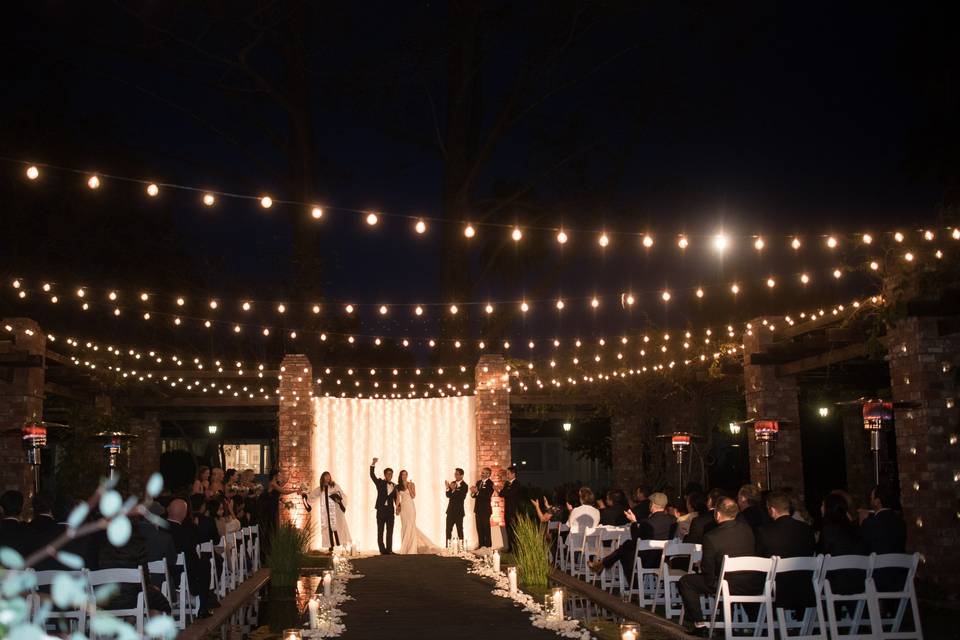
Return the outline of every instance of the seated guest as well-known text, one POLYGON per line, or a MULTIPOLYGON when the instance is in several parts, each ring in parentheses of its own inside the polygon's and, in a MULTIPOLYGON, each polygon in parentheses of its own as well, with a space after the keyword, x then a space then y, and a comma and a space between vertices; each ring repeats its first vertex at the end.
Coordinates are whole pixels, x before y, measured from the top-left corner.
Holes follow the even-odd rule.
MULTIPOLYGON (((62 549, 67 552, 80 556, 84 561, 84 567, 93 570, 98 569, 98 550, 96 546, 95 536, 85 536, 71 539, 62 549)), ((60 530, 65 531, 68 527, 67 522, 70 514, 80 501, 64 496, 58 496, 53 506, 53 516, 60 530)), ((54 558, 43 559, 36 569, 41 570, 68 570, 73 569, 62 564, 54 558)))
MULTIPOLYGON (((140 534, 145 540, 147 552, 147 561, 152 562, 165 559, 171 579, 176 569, 177 550, 172 535, 168 530, 161 528, 146 518, 139 518, 136 523, 140 534)), ((152 502, 149 508, 151 513, 161 518, 165 517, 166 511, 158 502, 152 502)), ((158 587, 162 586, 163 576, 152 574, 149 577, 150 582, 158 587)), ((176 589, 177 585, 171 584, 171 589, 176 589)))
POLYGON ((571 533, 585 533, 587 529, 596 527, 600 521, 600 512, 594 505, 594 495, 592 491, 589 487, 581 487, 578 493, 579 506, 575 507, 570 506, 570 515, 567 523, 571 533))
MULTIPOLYGON (((858 526, 851 518, 845 492, 835 491, 826 496, 821 507, 822 514, 821 527, 817 548, 817 553, 834 556, 853 555, 861 553, 858 526)), ((863 593, 865 573, 855 570, 837 570, 827 575, 834 593, 844 594, 863 593)))
MULTIPOLYGON (((899 503, 897 495, 893 488, 887 485, 879 485, 872 489, 870 495, 870 503, 874 511, 861 522, 860 530, 862 553, 867 554, 874 553, 878 554, 899 553, 906 553, 906 525, 899 510, 899 503)), ((903 588, 906 571, 894 568, 874 570, 873 577, 878 591, 893 591, 903 588)))
POLYGON ((679 538, 685 538, 688 534, 691 526, 694 520, 708 511, 706 504, 706 496, 700 492, 693 492, 686 495, 686 513, 677 518, 677 527, 676 536, 679 538))
POLYGON ((753 530, 755 535, 760 526, 766 522, 766 515, 761 506, 761 497, 759 489, 755 486, 751 484, 746 484, 741 487, 737 496, 737 503, 740 510, 738 518, 747 523, 753 530))
MULTIPOLYGON (((188 521, 188 504, 183 500, 178 498, 171 501, 167 508, 167 522, 177 553, 184 553, 188 584, 192 595, 199 596, 200 602, 200 617, 209 616, 209 607, 218 605, 212 597, 209 589, 210 575, 209 563, 202 562, 197 550, 198 544, 195 527, 188 521)), ((174 584, 179 584, 179 576, 182 569, 176 566, 173 570, 175 575, 171 576, 174 584)))
MULTIPOLYGON (((596 573, 609 568, 619 561, 625 576, 632 576, 634 571, 634 560, 636 552, 637 540, 667 540, 671 538, 675 527, 676 521, 674 517, 665 512, 668 500, 665 494, 657 492, 650 496, 650 517, 639 521, 631 510, 626 511, 626 516, 631 522, 631 540, 623 543, 619 547, 602 559, 591 561, 590 566, 596 573)), ((640 552, 641 566, 649 568, 659 566, 662 550, 649 550, 640 552)))
MULTIPOLYGON (((146 576, 147 552, 146 541, 140 533, 139 525, 136 521, 140 519, 139 515, 131 515, 134 525, 129 539, 124 545, 116 547, 108 541, 105 533, 100 533, 95 536, 99 546, 98 563, 100 569, 131 568, 142 568, 146 576)), ((141 591, 141 585, 130 583, 120 583, 117 591, 109 600, 106 606, 113 609, 131 609, 137 606, 138 595, 141 591)), ((167 599, 155 585, 147 583, 146 603, 150 612, 171 614, 171 606, 167 599)))
POLYGON ((29 534, 21 518, 24 502, 24 495, 18 490, 9 490, 0 495, 0 507, 3 511, 4 516, 0 522, 0 547, 5 546, 18 551, 21 555, 25 555, 30 546, 28 542, 29 534))
MULTIPOLYGON (((32 499, 33 518, 30 523, 24 526, 27 547, 26 553, 31 554, 47 546, 59 537, 67 529, 58 524, 52 513, 52 503, 49 497, 42 494, 35 494, 32 499)), ((47 568, 55 569, 60 567, 52 564, 60 565, 52 558, 48 556, 39 562, 36 568, 43 570, 47 568)))
MULTIPOLYGON (((722 498, 716 506, 716 519, 718 526, 704 535, 701 573, 681 576, 679 583, 679 591, 683 602, 685 619, 693 624, 699 633, 705 635, 709 630, 704 620, 700 602, 700 596, 715 596, 718 585, 724 556, 737 557, 755 555, 755 540, 753 531, 748 524, 738 519, 739 510, 736 502, 730 498, 722 498)), ((750 572, 730 575, 727 578, 732 594, 741 595, 759 594, 763 588, 764 576, 750 572)))
MULTIPOLYGON (((814 556, 815 551, 815 542, 813 528, 791 516, 791 499, 785 492, 775 490, 768 493, 766 502, 768 513, 772 521, 760 527, 757 534, 757 554, 764 557, 777 556, 783 558, 814 556)), ((798 571, 778 575, 776 581, 776 606, 789 609, 804 609, 815 605, 815 597, 809 572, 798 571)))
POLYGON ((698 508, 698 514, 690 523, 689 528, 689 532, 683 539, 683 543, 702 544, 703 540, 705 534, 717 526, 715 515, 715 507, 724 496, 723 491, 719 489, 712 489, 707 497, 705 508, 702 512, 698 508))
POLYGON ((650 508, 649 489, 646 485, 640 485, 634 490, 632 503, 629 507, 639 521, 648 518, 651 512, 650 508))
POLYGON ((628 508, 623 492, 619 490, 612 490, 607 492, 606 506, 600 511, 600 524, 612 526, 624 526, 629 524, 625 513, 628 508))
POLYGON ((215 546, 219 541, 221 536, 214 516, 211 515, 211 508, 215 514, 219 509, 221 501, 218 497, 207 501, 194 499, 198 496, 191 496, 192 518, 195 527, 198 543, 212 542, 215 546))
POLYGON ((784 488, 780 490, 789 497, 790 505, 790 512, 792 517, 811 526, 814 526, 814 521, 807 509, 805 503, 795 489, 789 488, 784 488))

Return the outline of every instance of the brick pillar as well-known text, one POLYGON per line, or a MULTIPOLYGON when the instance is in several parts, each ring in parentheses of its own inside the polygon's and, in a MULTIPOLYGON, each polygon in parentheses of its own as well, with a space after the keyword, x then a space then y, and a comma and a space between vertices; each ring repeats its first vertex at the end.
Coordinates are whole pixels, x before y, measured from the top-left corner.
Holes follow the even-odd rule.
MULTIPOLYGON (((841 421, 846 471, 846 489, 855 499, 858 505, 863 506, 873 483, 872 459, 869 447, 869 437, 863 426, 861 406, 842 409, 841 421)), ((881 460, 886 456, 881 450, 881 460)), ((885 442, 881 438, 881 447, 885 442)))
MULTIPOLYGON (((312 382, 312 366, 307 357, 301 354, 287 354, 282 361, 279 385, 280 395, 278 432, 279 436, 278 459, 279 467, 285 471, 290 485, 294 487, 301 485, 312 487, 316 482, 313 476, 312 451, 312 437, 314 425, 312 382)), ((300 528, 308 521, 308 515, 300 499, 293 495, 286 499, 293 503, 294 509, 280 508, 280 523, 292 522, 300 528)))
POLYGON ((475 370, 476 398, 477 472, 484 467, 490 467, 493 471, 493 476, 495 480, 499 471, 511 464, 509 385, 505 359, 500 355, 482 355, 475 370))
MULTIPOLYGON (((774 334, 763 325, 764 319, 773 324, 783 326, 784 320, 778 317, 769 317, 752 320, 752 335, 744 335, 744 381, 747 419, 762 418, 778 419, 789 423, 781 425, 778 439, 774 446, 774 453, 769 462, 773 488, 791 487, 802 497, 804 490, 804 484, 799 415, 798 387, 795 377, 778 377, 775 365, 755 365, 750 362, 752 354, 763 353, 766 345, 772 342, 774 334)), ((761 448, 751 427, 747 435, 749 449, 751 482, 766 490, 764 463, 760 455, 761 448)))
POLYGON ((135 418, 130 421, 130 431, 132 435, 138 436, 131 441, 127 474, 129 475, 129 491, 135 495, 142 495, 145 488, 146 482, 153 473, 159 470, 159 463, 161 444, 159 415, 155 412, 148 412, 141 418, 135 418))
MULTIPOLYGON (((45 377, 43 360, 46 338, 36 321, 25 318, 10 318, 0 321, 0 352, 18 356, 18 361, 10 366, 0 366, 0 434, 9 430, 18 430, 31 420, 42 420, 45 377)), ((20 435, 0 435, 0 492, 7 490, 19 490, 25 495, 28 510, 33 491, 34 480, 32 467, 28 466, 20 435)), ((49 464, 51 460, 43 459, 44 464, 49 464)))
POLYGON ((960 335, 939 336, 937 318, 908 317, 889 325, 887 334, 891 385, 893 400, 920 403, 920 408, 897 410, 895 424, 901 501, 908 534, 907 549, 922 553, 921 576, 932 590, 931 597, 941 598, 960 593, 960 536, 958 479, 960 472, 960 444, 958 438, 957 388, 955 369, 960 348, 960 335))
POLYGON ((644 444, 640 434, 641 426, 638 420, 632 419, 630 415, 624 412, 617 412, 611 416, 612 461, 614 476, 614 486, 619 487, 627 493, 644 482, 643 455, 644 444))

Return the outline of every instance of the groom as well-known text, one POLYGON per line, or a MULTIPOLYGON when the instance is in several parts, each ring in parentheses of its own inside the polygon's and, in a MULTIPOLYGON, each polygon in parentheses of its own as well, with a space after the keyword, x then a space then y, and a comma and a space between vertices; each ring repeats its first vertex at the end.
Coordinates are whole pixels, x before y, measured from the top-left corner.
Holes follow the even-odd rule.
POLYGON ((445 494, 448 499, 448 505, 446 511, 446 540, 450 540, 452 535, 453 528, 456 527, 459 540, 464 540, 463 523, 465 514, 464 507, 464 503, 467 493, 467 485, 463 482, 464 470, 456 467, 454 475, 455 478, 453 482, 445 481, 446 490, 445 494))
POLYGON ((375 506, 376 511, 378 543, 380 553, 385 555, 392 554, 392 541, 395 518, 396 496, 396 487, 392 481, 393 470, 389 468, 384 469, 384 475, 382 479, 376 477, 374 468, 379 458, 373 458, 370 468, 370 477, 376 486, 378 494, 375 506), (386 536, 384 540, 384 529, 386 529, 386 536))

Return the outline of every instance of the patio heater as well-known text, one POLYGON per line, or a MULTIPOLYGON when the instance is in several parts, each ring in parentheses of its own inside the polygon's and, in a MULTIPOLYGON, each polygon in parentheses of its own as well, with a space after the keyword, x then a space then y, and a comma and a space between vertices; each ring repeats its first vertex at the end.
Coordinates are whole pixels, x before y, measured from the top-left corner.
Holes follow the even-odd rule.
POLYGON ((744 425, 753 425, 755 439, 760 446, 760 455, 764 462, 765 484, 765 488, 768 490, 772 488, 771 474, 770 469, 770 460, 774 451, 774 444, 778 438, 781 425, 786 421, 775 419, 766 418, 762 419, 752 419, 745 422, 744 425))
POLYGON ((40 487, 42 456, 42 450, 48 444, 48 437, 57 429, 66 428, 66 425, 45 422, 31 419, 18 429, 8 429, 3 435, 20 436, 23 448, 26 454, 26 463, 31 466, 33 473, 34 494, 39 493, 40 487))
POLYGON ((894 427, 895 421, 894 409, 912 409, 920 407, 920 403, 909 401, 899 401, 895 402, 880 399, 861 398, 857 400, 837 403, 839 405, 860 405, 863 425, 864 430, 869 434, 869 447, 873 457, 874 484, 878 485, 880 481, 880 465, 881 432, 894 427))
POLYGON ((665 434, 656 437, 664 439, 669 438, 672 452, 674 453, 678 471, 678 493, 682 500, 684 487, 683 480, 683 466, 687 452, 690 450, 694 436, 688 432, 677 431, 671 434, 665 434))
POLYGON ((105 453, 108 467, 108 477, 113 478, 116 472, 119 454, 130 441, 138 436, 122 431, 103 431, 95 435, 94 438, 101 442, 105 453))

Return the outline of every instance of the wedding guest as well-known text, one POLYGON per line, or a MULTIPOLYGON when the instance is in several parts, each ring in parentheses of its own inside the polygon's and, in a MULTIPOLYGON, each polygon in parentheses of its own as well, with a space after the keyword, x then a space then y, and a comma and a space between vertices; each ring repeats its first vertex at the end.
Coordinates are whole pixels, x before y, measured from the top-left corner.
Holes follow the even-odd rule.
MULTIPOLYGON (((817 553, 834 556, 853 555, 860 553, 861 546, 859 536, 858 525, 851 519, 849 506, 842 491, 833 491, 824 498, 821 509, 822 513, 821 527, 817 548, 817 553)), ((831 588, 835 593, 845 594, 862 593, 864 586, 864 574, 856 570, 837 570, 826 577, 830 580, 831 588)))
MULTIPOLYGON (((757 554, 764 557, 777 556, 783 558, 814 556, 816 546, 812 526, 791 517, 791 500, 786 492, 774 490, 767 495, 766 502, 768 513, 772 521, 761 526, 757 533, 757 554)), ((814 605, 815 597, 809 572, 790 572, 776 576, 776 606, 789 609, 804 609, 814 605)))
MULTIPOLYGON (((199 617, 209 617, 211 608, 219 605, 209 588, 210 576, 209 564, 202 561, 197 549, 198 543, 195 528, 189 520, 187 503, 183 500, 178 498, 171 501, 167 507, 167 525, 174 542, 177 553, 184 553, 187 577, 191 594, 199 597, 200 603, 199 617)), ((179 584, 179 578, 182 568, 174 566, 171 578, 174 584, 179 584)))
POLYGON ((630 509, 635 515, 637 519, 644 519, 650 516, 650 500, 648 499, 649 489, 646 485, 640 485, 634 490, 632 503, 630 509))
MULTIPOLYGON (((631 523, 631 539, 600 560, 591 561, 590 568, 597 572, 608 569, 619 561, 625 576, 632 576, 634 572, 634 559, 636 555, 637 540, 668 540, 672 537, 676 524, 676 519, 665 511, 669 501, 664 493, 656 492, 649 496, 651 515, 645 519, 638 519, 631 509, 626 512, 626 516, 631 523)), ((643 567, 657 567, 660 563, 662 551, 657 549, 640 552, 641 563, 643 567)))
POLYGON ((0 495, 0 503, 4 516, 0 522, 0 547, 9 547, 23 554, 29 546, 28 542, 29 534, 21 518, 24 502, 24 495, 18 490, 9 490, 0 495))
POLYGON ((628 508, 624 493, 617 489, 607 491, 605 506, 600 512, 600 524, 612 526, 625 526, 629 522, 625 514, 628 508))
MULTIPOLYGON (((694 491, 686 495, 686 513, 677 518, 677 525, 676 536, 683 539, 687 542, 686 538, 689 534, 694 521, 699 517, 706 514, 708 510, 706 503, 706 497, 702 492, 694 491)), ((702 540, 702 529, 700 533, 702 540)))
POLYGON ((745 484, 739 490, 737 496, 737 503, 740 511, 738 518, 747 523, 753 530, 755 535, 760 526, 766 522, 766 515, 761 506, 761 497, 759 489, 755 485, 749 484, 745 484))
MULTIPOLYGON (((862 552, 866 554, 875 553, 879 555, 893 553, 906 553, 906 526, 901 513, 897 510, 900 506, 897 495, 893 488, 887 485, 877 485, 870 492, 870 503, 873 508, 873 513, 865 517, 860 526, 862 552)), ((904 569, 886 568, 873 571, 873 578, 879 591, 895 591, 902 588, 905 574, 904 569)))
MULTIPOLYGON (((169 531, 159 527, 147 518, 139 518, 136 523, 139 532, 146 542, 147 562, 153 562, 159 560, 166 560, 167 570, 172 574, 176 565, 177 552, 173 538, 169 531)), ((149 511, 154 515, 160 518, 164 518, 166 514, 164 507, 156 502, 152 502, 149 507, 149 511)), ((151 583, 160 588, 164 580, 163 576, 151 573, 148 577, 151 583)))
POLYGON ((224 489, 224 469, 216 467, 211 470, 208 485, 205 491, 205 495, 208 499, 222 493, 224 489))
POLYGON ((790 504, 790 513, 793 518, 799 521, 806 523, 812 527, 815 522, 808 511, 804 502, 801 498, 797 491, 791 488, 784 488, 780 490, 788 497, 790 504))
MULTIPOLYGON (((145 572, 148 559, 146 539, 141 535, 138 521, 142 516, 130 514, 130 518, 133 522, 131 534, 126 543, 120 546, 115 546, 107 540, 106 533, 102 532, 94 536, 98 541, 99 552, 98 557, 98 565, 100 569, 132 568, 142 568, 145 572)), ((108 608, 119 609, 131 609, 136 607, 141 588, 140 584, 128 583, 121 583, 108 602, 108 608)), ((171 607, 169 601, 154 584, 148 581, 146 595, 147 607, 151 613, 171 614, 171 607)))
MULTIPOLYGON (((84 567, 88 569, 97 569, 97 562, 98 550, 94 545, 95 541, 93 536, 84 536, 71 539, 63 548, 64 551, 80 556, 84 561, 84 567)), ((59 496, 54 503, 53 515, 61 531, 66 531, 69 516, 80 501, 66 496, 59 496)), ((68 570, 72 569, 52 558, 43 560, 35 569, 39 570, 68 570)))
POLYGON ((209 485, 210 469, 204 465, 200 465, 197 472, 196 478, 193 484, 191 494, 197 494, 204 495, 209 485))
MULTIPOLYGON (((58 524, 52 513, 52 502, 50 498, 42 494, 35 494, 32 499, 33 518, 29 524, 24 525, 24 535, 26 543, 25 555, 31 554, 45 547, 62 535, 67 528, 58 524)), ((36 568, 40 570, 61 568, 55 559, 48 556, 39 562, 36 568)))
POLYGON ((724 496, 723 490, 714 488, 708 495, 704 511, 698 511, 698 515, 691 521, 688 534, 683 539, 684 543, 702 544, 703 540, 705 534, 717 526, 715 515, 715 507, 724 496))
POLYGON ((589 487, 581 487, 578 494, 580 505, 574 508, 571 506, 569 518, 567 523, 570 529, 570 533, 578 533, 585 532, 587 529, 596 527, 600 521, 600 512, 594 505, 595 500, 593 492, 589 487))

